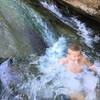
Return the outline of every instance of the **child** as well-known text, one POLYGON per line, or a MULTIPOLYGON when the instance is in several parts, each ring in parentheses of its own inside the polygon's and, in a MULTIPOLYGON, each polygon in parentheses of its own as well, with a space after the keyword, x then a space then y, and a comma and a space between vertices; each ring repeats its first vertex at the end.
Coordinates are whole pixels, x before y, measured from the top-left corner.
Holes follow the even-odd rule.
POLYGON ((80 46, 79 45, 75 43, 71 43, 68 48, 68 52, 67 56, 59 60, 59 64, 66 64, 67 65, 66 70, 74 73, 78 73, 82 72, 83 68, 83 65, 87 65, 88 69, 94 72, 95 73, 96 73, 95 69, 92 63, 82 55, 80 48, 80 46))
MULTIPOLYGON (((75 43, 71 43, 68 48, 68 52, 66 56, 66 57, 63 58, 59 60, 59 64, 64 64, 65 66, 66 73, 67 71, 69 73, 70 72, 76 77, 75 75, 78 75, 83 71, 84 67, 83 65, 87 65, 88 69, 92 71, 93 71, 94 74, 96 74, 96 73, 95 69, 93 65, 89 60, 84 57, 80 49, 80 46, 79 45, 75 43)), ((66 85, 70 84, 74 82, 75 86, 74 90, 73 87, 69 85, 69 87, 67 88, 73 89, 71 90, 75 92, 73 93, 71 93, 71 100, 84 100, 84 97, 81 93, 77 92, 77 89, 75 89, 80 87, 77 87, 77 83, 78 84, 76 80, 72 81, 72 80, 72 79, 68 79, 68 82, 66 84, 66 85), (70 80, 71 80, 71 82, 69 82, 70 80)), ((91 90, 90 89, 90 87, 89 89, 87 85, 87 89, 91 90)), ((70 75, 69 77, 71 78, 70 75)))

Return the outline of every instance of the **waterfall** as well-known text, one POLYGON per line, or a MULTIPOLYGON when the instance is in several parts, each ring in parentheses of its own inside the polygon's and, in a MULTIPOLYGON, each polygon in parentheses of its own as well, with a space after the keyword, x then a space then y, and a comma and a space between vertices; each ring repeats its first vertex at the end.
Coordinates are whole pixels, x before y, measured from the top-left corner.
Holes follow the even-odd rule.
POLYGON ((1 13, 0 17, 1 17, 0 21, 1 25, 0 30, 0 37, 1 43, 0 41, 1 47, 0 52, 1 56, 6 56, 8 57, 12 55, 16 55, 16 54, 21 56, 22 55, 26 55, 26 56, 34 52, 32 51, 39 53, 39 49, 40 50, 42 51, 45 46, 45 45, 49 46, 53 44, 56 40, 56 37, 54 33, 55 33, 51 25, 46 21, 45 17, 41 15, 36 11, 32 8, 30 7, 32 6, 27 5, 19 0, 18 1, 14 0, 11 1, 7 0, 0 0, 0 13, 1 13), (3 46, 6 45, 8 46, 3 46), (33 42, 34 41, 36 42, 33 42), (35 45, 37 46, 34 46, 35 45))
POLYGON ((51 24, 47 22, 45 18, 44 18, 38 13, 36 11, 29 7, 28 7, 24 10, 28 10, 28 13, 32 20, 32 21, 36 28, 38 27, 38 29, 37 29, 42 35, 42 37, 49 47, 50 46, 56 41, 56 36, 53 34, 55 33, 51 25, 49 25, 51 24))
POLYGON ((9 57, 11 56, 13 64, 10 63, 10 59, 7 60, 0 65, 0 80, 3 88, 0 95, 0 99, 3 100, 55 100, 66 98, 64 99, 69 98, 70 94, 71 94, 72 90, 76 91, 80 93, 81 91, 85 96, 85 100, 96 100, 96 87, 100 88, 99 82, 100 80, 100 66, 99 68, 100 63, 95 59, 99 59, 100 54, 98 52, 98 46, 100 39, 99 35, 91 36, 93 35, 93 31, 97 31, 89 27, 87 27, 86 23, 85 23, 78 19, 78 16, 65 16, 62 14, 60 9, 52 1, 40 0, 39 1, 41 5, 40 6, 36 7, 34 5, 30 5, 23 1, 19 0, 0 0, 0 57, 9 57), (84 66, 84 71, 80 74, 76 75, 72 73, 67 72, 65 68, 68 65, 62 65, 58 63, 58 60, 66 55, 68 47, 68 42, 75 40, 81 43, 81 47, 86 49, 82 50, 82 52, 88 54, 84 54, 90 58, 91 57, 92 57, 97 74, 98 75, 94 76, 93 73, 87 70, 87 66, 84 66), (46 11, 47 14, 43 14, 42 9, 43 11, 42 7, 46 9, 52 13, 49 17, 47 12, 46 11), (68 30, 66 26, 70 26, 73 30, 68 31, 68 30), (16 57, 22 55, 26 55, 26 57, 18 58, 16 57), (41 10, 39 7, 41 6, 41 10), (79 82, 83 82, 82 84, 79 82), (77 30, 74 32, 72 31, 77 30), (63 22, 64 26, 62 24, 63 22), (96 42, 96 47, 95 45, 96 42))

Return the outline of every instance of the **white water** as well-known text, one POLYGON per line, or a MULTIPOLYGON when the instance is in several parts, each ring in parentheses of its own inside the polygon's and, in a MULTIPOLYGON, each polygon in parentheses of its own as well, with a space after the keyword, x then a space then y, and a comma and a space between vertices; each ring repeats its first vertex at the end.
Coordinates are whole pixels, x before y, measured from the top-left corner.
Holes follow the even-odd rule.
MULTIPOLYGON (((70 26, 74 28, 72 29, 76 29, 77 30, 77 34, 81 37, 82 37, 84 42, 87 46, 92 48, 93 46, 92 47, 93 42, 98 42, 100 40, 100 36, 97 36, 97 35, 94 37, 91 36, 93 33, 92 29, 86 26, 84 22, 83 24, 80 20, 79 21, 77 17, 69 17, 71 18, 63 16, 56 5, 52 3, 50 3, 50 4, 45 1, 43 2, 42 0, 41 4, 46 8, 58 16, 63 23, 65 23, 70 26)), ((68 12, 67 10, 66 12, 68 12)))
POLYGON ((61 18, 62 16, 62 15, 59 11, 59 10, 56 5, 55 5, 52 3, 50 3, 50 4, 45 1, 46 2, 41 1, 40 3, 46 8, 49 8, 47 9, 51 11, 61 18))
POLYGON ((17 79, 18 75, 16 76, 14 72, 13 74, 13 69, 12 71, 10 63, 9 59, 7 60, 0 65, 0 78, 3 84, 3 86, 7 88, 8 90, 9 88, 9 84, 11 81, 15 82, 19 81, 17 79))
MULTIPOLYGON (((72 22, 70 18, 71 17, 64 17, 59 10, 59 9, 55 4, 46 2, 47 1, 42 1, 40 2, 43 6, 44 7, 49 10, 57 16, 61 21, 67 25, 68 25, 74 29, 75 29, 75 27, 74 22, 72 25, 72 22)), ((68 10, 65 12, 70 12, 68 10)))
MULTIPOLYGON (((3 89, 1 94, 0 95, 0 99, 3 100, 8 100, 8 99, 12 93, 13 92, 11 88, 10 87, 11 84, 18 84, 20 82, 21 76, 17 73, 14 72, 11 68, 10 59, 7 60, 0 65, 0 79, 3 85, 4 89, 3 89)), ((0 89, 0 91, 1 91, 1 90, 0 89)))
POLYGON ((77 31, 79 31, 76 33, 84 39, 84 43, 88 46, 92 48, 93 46, 92 45, 94 41, 97 42, 100 40, 100 37, 98 36, 93 37, 91 36, 93 33, 93 32, 91 28, 86 27, 85 23, 83 23, 75 17, 72 17, 73 22, 76 23, 77 27, 78 27, 77 31))
POLYGON ((36 28, 38 27, 38 29, 37 29, 42 35, 42 37, 47 44, 49 46, 50 46, 55 42, 56 38, 57 37, 53 34, 54 32, 54 31, 52 27, 45 19, 45 18, 33 9, 31 7, 24 4, 23 9, 25 9, 27 12, 27 9, 30 17, 31 17, 32 21, 36 28), (25 7, 24 8, 24 6, 25 6, 25 7))
MULTIPOLYGON (((84 87, 82 87, 79 81, 73 78, 75 75, 67 73, 64 68, 64 66, 58 64, 57 61, 60 58, 65 54, 66 46, 66 42, 65 38, 59 38, 59 39, 56 43, 52 35, 51 33, 50 35, 50 30, 48 30, 47 23, 42 20, 41 16, 38 15, 40 14, 34 15, 37 13, 33 11, 35 10, 29 9, 32 13, 33 21, 36 21, 36 19, 41 28, 42 25, 42 29, 44 26, 44 30, 42 32, 44 37, 48 44, 53 44, 53 46, 48 48, 47 49, 45 55, 40 57, 38 60, 29 63, 32 64, 37 64, 37 66, 36 66, 40 71, 43 75, 40 74, 39 76, 31 78, 27 82, 22 85, 21 89, 28 94, 30 100, 38 100, 37 96, 39 97, 50 98, 54 97, 55 99, 56 95, 62 94, 69 95, 71 91, 71 90, 80 91, 83 89, 86 91, 87 97, 86 95, 86 100, 93 100, 94 97, 95 99, 95 90, 97 82, 97 77, 93 76, 93 74, 87 71, 86 71, 83 73, 84 77, 83 76, 84 82, 84 87), (38 21, 38 19, 39 19, 41 20, 38 21)), ((83 32, 84 34, 82 34, 83 38, 87 37, 88 37, 87 40, 84 41, 88 41, 89 38, 92 38, 87 36, 89 35, 88 34, 87 32, 88 30, 85 32, 83 31, 81 31, 82 28, 79 28, 82 33, 83 32), (86 33, 85 37, 83 36, 86 33)), ((95 62, 94 64, 96 67, 97 72, 98 70, 98 75, 100 75, 100 71, 99 62, 95 62)), ((83 24, 79 23, 78 27, 84 27, 83 28, 85 30, 86 30, 85 26, 83 24)), ((4 64, 0 66, 1 68, 7 64, 5 62, 4 64)), ((91 39, 89 41, 90 44, 88 45, 90 46, 92 41, 90 41, 91 39)), ((4 79, 3 76, 1 76, 2 80, 4 79)), ((78 24, 77 22, 79 22, 77 19, 76 22, 78 24)), ((7 75, 6 73, 7 77, 10 77, 7 75)), ((77 78, 80 78, 80 74, 79 77, 77 78)), ((7 70, 6 68, 5 72, 7 70)), ((3 70, 2 68, 1 71, 3 70)), ((6 74, 1 74, 4 75, 6 74)), ((87 43, 89 42, 85 42, 87 43)))
MULTIPOLYGON (((66 42, 65 38, 61 37, 57 42, 55 42, 53 46, 49 48, 47 48, 45 55, 40 57, 37 61, 30 62, 30 64, 37 64, 37 66, 36 66, 40 71, 44 75, 40 75, 34 78, 32 78, 26 83, 22 85, 24 86, 20 87, 25 90, 30 98, 30 100, 38 100, 37 97, 48 98, 54 98, 58 95, 60 94, 71 95, 69 94, 73 92, 71 91, 80 92, 84 90, 86 95, 86 100, 96 100, 95 93, 96 95, 96 91, 95 91, 98 80, 98 77, 93 75, 92 73, 87 70, 87 68, 85 68, 83 73, 79 75, 74 75, 76 74, 70 73, 65 71, 65 66, 63 65, 58 64, 58 59, 59 59, 66 53, 64 52, 66 49, 66 42), (83 81, 81 84, 80 81, 82 77, 83 81), (77 78, 77 79, 75 78, 76 76, 77 78)), ((99 62, 94 63, 96 70, 99 70, 98 72, 98 76, 100 74, 100 67, 97 66, 99 66, 99 62)))

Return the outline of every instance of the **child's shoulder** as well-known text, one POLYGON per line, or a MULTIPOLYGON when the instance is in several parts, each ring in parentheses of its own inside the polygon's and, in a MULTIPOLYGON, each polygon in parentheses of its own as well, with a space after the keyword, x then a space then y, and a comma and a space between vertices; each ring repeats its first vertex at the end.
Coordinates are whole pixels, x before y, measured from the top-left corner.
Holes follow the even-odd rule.
POLYGON ((82 60, 83 63, 86 64, 92 65, 90 61, 87 57, 83 57, 82 60))
POLYGON ((65 57, 61 58, 58 62, 59 64, 63 64, 67 63, 67 57, 65 57))

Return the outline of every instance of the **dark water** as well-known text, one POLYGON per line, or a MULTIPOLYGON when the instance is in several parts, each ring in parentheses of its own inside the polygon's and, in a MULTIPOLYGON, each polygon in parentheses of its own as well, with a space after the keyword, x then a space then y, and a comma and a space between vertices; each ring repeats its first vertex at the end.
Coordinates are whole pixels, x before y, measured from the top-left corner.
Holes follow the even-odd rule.
MULTIPOLYGON (((1 100, 50 100, 57 100, 62 97, 56 94, 55 90, 59 91, 59 86, 60 78, 57 84, 55 80, 54 81, 54 85, 53 82, 53 78, 55 79, 55 75, 59 72, 60 68, 59 67, 58 69, 56 64, 53 64, 57 59, 63 56, 66 52, 67 44, 72 41, 76 41, 76 42, 80 43, 82 50, 83 54, 84 52, 88 58, 93 62, 98 61, 99 63, 100 54, 100 50, 99 46, 100 42, 100 34, 99 36, 100 30, 100 24, 95 22, 95 21, 88 18, 80 15, 76 13, 71 12, 71 9, 67 7, 63 7, 52 0, 44 0, 36 1, 38 0, 30 1, 32 0, 27 1, 23 0, 22 1, 18 0, 0 0, 0 56, 4 58, 11 57, 12 55, 13 60, 9 65, 9 61, 3 65, 0 66, 1 70, 1 72, 5 72, 0 75, 1 80, 1 84, 0 88, 2 88, 1 94, 0 96, 1 100), (54 66, 55 70, 57 68, 57 70, 53 72, 52 71, 52 67, 50 66, 54 66), (4 66, 5 69, 1 68, 4 66), (56 95, 57 97, 53 96, 56 95), (57 85, 57 87, 54 86, 57 85)), ((60 92, 64 92, 66 91, 62 89, 60 92)), ((99 65, 98 62, 97 65, 99 65)))

